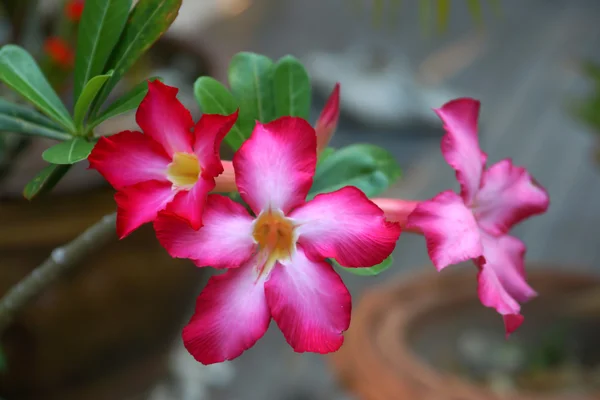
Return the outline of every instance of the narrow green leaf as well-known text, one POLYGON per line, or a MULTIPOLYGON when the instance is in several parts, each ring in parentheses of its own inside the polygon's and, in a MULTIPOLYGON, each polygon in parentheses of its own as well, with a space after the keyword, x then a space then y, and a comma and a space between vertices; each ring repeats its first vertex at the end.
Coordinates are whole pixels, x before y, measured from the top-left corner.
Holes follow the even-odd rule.
MULTIPOLYGON (((205 76, 197 79, 194 85, 194 94, 200 108, 203 113, 228 115, 234 113, 238 108, 238 102, 225 86, 213 78, 205 76)), ((244 124, 238 116, 238 120, 234 126, 227 135, 224 140, 233 150, 237 150, 249 136, 251 131, 242 131, 241 126, 244 124)))
POLYGON ((15 45, 4 45, 0 51, 0 80, 17 92, 49 117, 59 123, 70 132, 75 132, 75 127, 66 108, 50 85, 33 58, 27 51, 20 47, 15 45))
POLYGON ((51 164, 46 167, 37 174, 25 187, 23 193, 24 197, 28 200, 32 200, 33 198, 48 192, 61 180, 71 167, 71 165, 59 165, 51 164))
POLYGON ((361 276, 373 276, 377 275, 386 270, 393 264, 393 259, 391 255, 390 255, 381 263, 371 267, 352 268, 346 267, 341 266, 338 262, 333 259, 330 259, 330 262, 336 267, 346 272, 361 276))
POLYGON ((112 103, 105 111, 89 124, 90 128, 94 128, 106 120, 115 116, 126 113, 130 111, 138 108, 141 102, 148 92, 148 81, 152 81, 156 80, 163 81, 163 79, 159 77, 152 77, 147 80, 145 80, 137 85, 127 93, 112 103))
POLYGON ((451 4, 450 0, 437 0, 437 23, 439 32, 445 32, 447 28, 450 15, 451 4))
POLYGON ((91 116, 95 117, 111 91, 121 78, 142 55, 165 33, 175 19, 181 6, 182 0, 146 0, 138 2, 131 13, 123 31, 105 66, 104 70, 114 70, 113 75, 106 83, 97 98, 91 116))
POLYGON ((232 59, 228 71, 228 79, 231 90, 239 105, 240 111, 240 128, 247 138, 253 129, 256 120, 264 123, 269 122, 276 118, 274 97, 273 80, 273 62, 268 57, 254 53, 244 52, 236 54, 232 59))
POLYGON ((79 132, 82 130, 85 117, 93 101, 96 97, 98 93, 108 79, 112 76, 112 72, 107 73, 109 74, 95 76, 87 82, 76 103, 74 109, 74 121, 79 132))
POLYGON ((69 165, 87 159, 93 148, 95 143, 87 141, 81 138, 74 138, 74 139, 57 144, 49 148, 42 153, 42 157, 44 160, 53 164, 69 165))
POLYGON ((72 136, 68 133, 64 131, 62 127, 34 110, 24 106, 16 104, 0 99, 0 131, 5 132, 10 132, 28 135, 40 136, 58 140, 69 140, 72 136))
POLYGON ((309 76, 306 70, 300 61, 291 55, 282 58, 276 63, 273 76, 274 84, 274 92, 276 115, 277 117, 286 116, 295 116, 307 119, 309 118, 311 101, 311 85, 309 76))
POLYGON ((81 18, 78 31, 74 77, 74 98, 77 102, 83 89, 90 79, 105 72, 105 65, 122 32, 128 17, 132 2, 131 0, 86 0, 84 9, 81 18))
POLYGON ((369 198, 381 194, 401 176, 401 170, 393 156, 386 150, 378 146, 366 144, 355 144, 337 150, 318 164, 312 188, 309 197, 311 198, 320 193, 326 193, 334 191, 346 186, 355 186, 364 192, 369 198))
POLYGON ((477 24, 482 24, 483 22, 483 18, 481 5, 480 0, 467 0, 467 4, 469 11, 471 15, 474 19, 477 24))

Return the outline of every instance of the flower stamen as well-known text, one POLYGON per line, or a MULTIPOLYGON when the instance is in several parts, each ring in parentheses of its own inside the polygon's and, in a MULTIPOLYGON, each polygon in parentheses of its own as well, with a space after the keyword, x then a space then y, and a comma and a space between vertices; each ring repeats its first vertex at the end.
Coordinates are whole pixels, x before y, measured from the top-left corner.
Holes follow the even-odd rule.
POLYGON ((167 176, 173 185, 180 188, 190 189, 198 181, 201 169, 197 156, 193 154, 178 152, 173 154, 173 161, 167 166, 167 176))

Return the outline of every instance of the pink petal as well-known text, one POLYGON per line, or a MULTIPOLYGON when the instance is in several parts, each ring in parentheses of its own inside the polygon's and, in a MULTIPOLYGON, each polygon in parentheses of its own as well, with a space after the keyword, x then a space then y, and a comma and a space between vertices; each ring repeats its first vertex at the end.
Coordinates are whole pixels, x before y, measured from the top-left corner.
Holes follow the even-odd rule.
POLYGON ((313 129, 304 119, 293 117, 283 117, 266 124, 257 123, 251 136, 234 155, 233 164, 236 173, 235 180, 242 198, 256 214, 265 209, 278 209, 285 213, 304 202, 311 186, 316 164, 316 137, 313 129))
POLYGON ((327 146, 336 129, 340 113, 340 84, 337 82, 325 105, 316 123, 315 130, 317 138, 317 148, 318 154, 327 146))
POLYGON ((194 186, 189 190, 180 190, 175 196, 172 202, 167 207, 167 211, 171 212, 188 221, 192 228, 196 230, 202 226, 202 215, 208 193, 215 187, 214 179, 204 179, 201 176, 194 186))
POLYGON ((253 226, 253 219, 241 205, 226 197, 218 195, 209 195, 204 208, 203 227, 195 231, 186 221, 165 213, 160 213, 154 224, 156 235, 159 241, 172 257, 193 259, 198 266, 210 266, 218 268, 231 268, 238 267, 251 257, 255 244, 252 236, 253 226))
POLYGON ((410 229, 416 228, 422 231, 425 237, 429 256, 436 268, 440 270, 449 265, 480 257, 483 251, 479 229, 472 213, 464 204, 462 199, 452 191, 445 191, 428 201, 421 202, 409 216, 406 227, 410 229))
POLYGON ((480 150, 477 131, 477 122, 480 105, 479 101, 468 98, 461 98, 449 102, 440 108, 434 110, 443 121, 446 134, 441 141, 441 150, 447 162, 456 172, 456 176, 461 186, 461 195, 469 207, 480 185, 482 172, 488 156, 480 150))
POLYGON ((543 188, 536 184, 525 168, 517 167, 512 164, 511 160, 506 159, 499 162, 490 167, 483 175, 482 186, 476 197, 474 212, 481 227, 495 235, 504 234, 514 225, 531 216, 545 212, 549 205, 549 196, 543 188))
POLYGON ((202 170, 202 176, 214 178, 224 172, 220 157, 220 149, 222 141, 227 134, 236 122, 238 115, 237 110, 235 113, 227 116, 215 114, 203 114, 194 129, 195 142, 194 147, 194 152, 198 157, 202 170))
POLYGON ((367 198, 365 194, 355 187, 348 186, 334 192, 317 195, 314 199, 294 210, 290 215, 297 226, 298 242, 313 259, 334 258, 343 266, 352 267, 369 267, 380 263, 391 254, 401 233, 401 229, 399 224, 386 221, 383 211, 367 198))
POLYGON ((520 303, 526 302, 538 294, 526 283, 524 264, 525 245, 518 239, 507 235, 496 237, 482 233, 482 242, 484 250, 484 256, 475 261, 480 269, 479 278, 479 296, 483 305, 496 309, 504 318, 507 335, 513 332, 523 322, 523 318, 520 314, 520 303))
POLYGON ((167 181, 166 174, 167 167, 171 160, 160 145, 149 137, 140 132, 124 131, 109 137, 101 137, 88 157, 90 168, 97 170, 114 188, 118 189, 145 181, 154 180, 167 181))
POLYGON ((265 284, 265 291, 268 305, 272 315, 287 341, 296 352, 314 352, 323 354, 338 350, 344 341, 343 332, 349 328, 351 309, 351 296, 338 274, 333 269, 330 265, 323 261, 312 261, 307 258, 300 247, 290 261, 275 266, 265 284))
POLYGON ((182 336, 185 347, 194 358, 203 364, 211 364, 233 359, 239 356, 246 350, 254 345, 265 333, 270 322, 270 315, 265 298, 264 279, 258 277, 251 261, 239 268, 230 270, 223 274, 211 277, 207 285, 197 299, 195 312, 187 326, 184 327, 182 336))
POLYGON ((177 98, 178 88, 165 85, 159 81, 156 80, 148 83, 149 89, 147 94, 140 104, 136 114, 136 121, 145 134, 149 136, 161 144, 170 157, 176 152, 192 153, 193 136, 191 130, 194 124, 190 112, 181 104, 177 98))
POLYGON ((122 239, 143 224, 152 221, 156 218, 158 212, 164 209, 173 198, 175 193, 171 188, 171 182, 147 181, 126 187, 115 194, 115 200, 118 206, 117 213, 117 233, 120 239, 122 239))

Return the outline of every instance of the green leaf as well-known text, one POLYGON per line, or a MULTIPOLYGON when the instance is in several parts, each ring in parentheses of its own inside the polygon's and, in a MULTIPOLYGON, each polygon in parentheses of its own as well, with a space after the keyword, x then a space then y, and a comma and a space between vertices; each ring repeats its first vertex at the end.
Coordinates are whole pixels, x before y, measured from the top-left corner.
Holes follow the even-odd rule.
POLYGON ((333 259, 328 260, 336 267, 346 272, 361 276, 373 276, 377 275, 386 270, 393 264, 393 257, 390 255, 381 263, 371 267, 363 268, 353 268, 343 267, 333 259))
POLYGON ((317 161, 317 165, 319 165, 321 163, 335 152, 335 149, 331 147, 325 147, 327 148, 323 149, 317 161))
POLYGON ((299 60, 292 56, 288 55, 280 59, 275 65, 274 74, 273 73, 275 108, 277 117, 286 116, 294 116, 309 119, 311 100, 311 85, 309 76, 306 70, 299 60))
MULTIPOLYGON (((203 113, 228 115, 234 113, 238 108, 238 102, 225 86, 213 78, 204 76, 197 79, 194 84, 194 94, 200 108, 203 113)), ((227 135, 224 140, 233 150, 237 150, 249 136, 250 132, 242 131, 241 126, 243 123, 238 116, 238 120, 234 126, 227 135)))
POLYGON ((78 31, 74 77, 74 100, 78 101, 83 89, 91 78, 105 73, 105 65, 122 32, 128 17, 132 2, 131 0, 86 0, 84 9, 81 18, 78 31))
POLYGON ((480 0, 467 0, 467 5, 470 13, 473 18, 477 24, 482 24, 483 22, 482 8, 481 7, 480 0))
POLYGON ((49 148, 43 152, 42 157, 44 160, 53 164, 62 164, 60 165, 72 164, 87 159, 93 148, 95 143, 87 141, 81 138, 74 138, 74 139, 60 143, 49 148))
POLYGON ((75 127, 66 108, 50 85, 33 58, 27 51, 20 47, 15 45, 4 45, 0 51, 0 80, 17 92, 34 105, 49 117, 59 123, 70 132, 75 132, 75 127))
POLYGON ((274 96, 273 72, 274 68, 272 60, 265 56, 253 53, 245 52, 237 53, 232 59, 228 71, 228 79, 231 90, 239 105, 240 113, 239 117, 241 129, 246 138, 249 137, 254 127, 256 120, 264 123, 269 122, 276 118, 274 96))
POLYGON ((0 131, 31 135, 41 136, 58 140, 69 140, 72 136, 68 133, 63 131, 62 127, 39 113, 29 108, 0 99, 0 131))
POLYGON ((355 186, 364 192, 369 198, 381 194, 401 176, 401 170, 393 156, 386 150, 378 146, 366 144, 355 144, 337 150, 318 164, 312 188, 309 197, 311 198, 320 193, 326 193, 334 191, 346 186, 355 186))
POLYGON ((33 198, 48 192, 58 183, 71 167, 71 165, 59 165, 51 164, 46 167, 37 174, 25 187, 23 193, 24 197, 28 200, 32 200, 33 198))
POLYGON ((442 32, 446 31, 450 15, 450 11, 451 5, 450 0, 437 0, 437 16, 438 32, 442 32))
POLYGON ((112 71, 107 74, 95 76, 87 82, 79 98, 78 99, 74 108, 74 121, 79 131, 82 131, 85 116, 89 110, 90 106, 100 90, 106 82, 112 75, 112 71))
POLYGON ((89 124, 92 129, 106 120, 113 117, 130 111, 138 108, 141 102, 148 92, 148 81, 152 81, 157 80, 162 81, 163 79, 159 77, 152 77, 147 80, 145 80, 137 85, 127 93, 115 101, 99 116, 89 124))
POLYGON ((112 90, 122 77, 130 68, 167 30, 175 19, 181 6, 182 0, 146 0, 138 2, 131 13, 123 31, 105 66, 105 70, 114 70, 113 75, 106 83, 95 102, 91 115, 94 117, 112 90))

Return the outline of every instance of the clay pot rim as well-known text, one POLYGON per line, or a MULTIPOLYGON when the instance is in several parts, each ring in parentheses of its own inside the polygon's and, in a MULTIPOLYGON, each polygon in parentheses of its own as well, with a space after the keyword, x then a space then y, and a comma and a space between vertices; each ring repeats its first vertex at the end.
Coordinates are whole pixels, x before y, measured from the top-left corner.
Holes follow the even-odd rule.
MULTIPOLYGON (((465 292, 456 291, 448 293, 448 282, 470 276, 464 270, 458 269, 452 271, 437 273, 417 273, 407 278, 403 277, 401 282, 396 281, 368 291, 355 311, 352 321, 361 321, 359 326, 349 331, 347 335, 348 342, 354 341, 354 346, 341 349, 339 353, 332 356, 334 367, 340 375, 356 374, 350 381, 359 393, 365 392, 372 393, 365 387, 367 383, 358 381, 355 377, 366 378, 369 373, 361 374, 361 366, 351 354, 357 346, 364 350, 360 356, 375 358, 378 365, 394 367, 388 369, 405 370, 410 369, 411 373, 406 380, 419 382, 417 386, 429 388, 445 388, 454 395, 447 398, 483 399, 496 399, 501 398, 484 386, 475 384, 457 375, 440 370, 428 364, 415 352, 407 339, 417 321, 441 306, 445 308, 454 308, 462 303, 470 303, 477 300, 476 290, 465 292), (417 288, 425 286, 431 288, 437 285, 446 292, 432 293, 428 296, 401 300, 411 306, 400 308, 385 316, 385 305, 398 300, 404 294, 412 292, 417 288), (383 341, 386 347, 380 346, 383 341), (374 337, 373 332, 379 332, 374 337), (380 324, 378 329, 373 327, 380 324)), ((574 272, 544 264, 545 268, 541 270, 533 263, 530 267, 529 279, 535 287, 536 282, 545 283, 550 287, 569 287, 579 285, 600 284, 600 277, 581 270, 574 272)), ((523 400, 590 400, 600 398, 600 393, 590 393, 583 395, 560 395, 544 394, 526 391, 518 391, 510 399, 523 400)), ((392 373, 386 371, 386 375, 377 377, 381 384, 387 380, 393 379, 392 373)), ((397 383, 398 387, 411 383, 397 383)), ((377 384, 371 380, 370 384, 377 384)))

